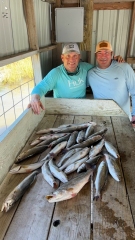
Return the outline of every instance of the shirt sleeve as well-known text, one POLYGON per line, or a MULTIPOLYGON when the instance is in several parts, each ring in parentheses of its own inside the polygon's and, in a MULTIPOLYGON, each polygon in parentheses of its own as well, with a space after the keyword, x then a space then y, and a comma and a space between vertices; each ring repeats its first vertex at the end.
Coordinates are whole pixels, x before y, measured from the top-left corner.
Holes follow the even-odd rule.
POLYGON ((132 113, 131 111, 132 116, 135 116, 135 74, 133 70, 128 63, 127 65, 126 63, 126 69, 125 67, 126 71, 126 77, 127 85, 129 92, 131 96, 132 104, 132 113))
POLYGON ((44 95, 49 91, 54 89, 56 81, 56 77, 58 73, 56 75, 56 69, 51 70, 47 75, 46 75, 42 81, 35 86, 31 93, 32 94, 37 94, 41 97, 40 98, 44 95))

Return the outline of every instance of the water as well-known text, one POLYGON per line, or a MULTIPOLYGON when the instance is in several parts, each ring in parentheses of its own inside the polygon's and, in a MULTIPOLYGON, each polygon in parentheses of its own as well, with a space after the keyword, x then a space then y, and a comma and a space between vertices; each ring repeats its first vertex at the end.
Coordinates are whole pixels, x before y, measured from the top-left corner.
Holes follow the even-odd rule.
POLYGON ((0 81, 0 135, 14 122, 27 107, 28 104, 30 100, 30 93, 34 86, 34 80, 24 79, 18 84, 8 85, 3 85, 0 81))

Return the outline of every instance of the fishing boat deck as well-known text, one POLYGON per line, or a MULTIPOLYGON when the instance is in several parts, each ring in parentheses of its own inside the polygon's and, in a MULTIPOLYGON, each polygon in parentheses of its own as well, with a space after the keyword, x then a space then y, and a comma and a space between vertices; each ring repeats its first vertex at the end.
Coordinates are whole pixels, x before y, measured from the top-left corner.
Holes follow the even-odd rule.
MULTIPOLYGON (((38 174, 36 180, 23 196, 21 200, 16 203, 7 213, 0 211, 0 239, 9 240, 22 240, 26 239, 35 240, 66 240, 70 239, 79 240, 131 240, 135 239, 135 189, 135 163, 135 148, 134 144, 135 140, 135 133, 127 117, 115 108, 114 116, 110 113, 113 112, 112 106, 103 107, 103 103, 99 106, 97 101, 96 109, 98 113, 100 108, 100 113, 96 115, 91 101, 87 102, 83 100, 76 105, 76 108, 73 103, 61 105, 61 102, 54 102, 50 100, 46 100, 46 112, 43 118, 28 139, 22 151, 30 148, 30 142, 37 137, 36 131, 44 128, 57 127, 62 124, 81 123, 92 121, 97 122, 96 131, 100 130, 104 127, 108 128, 106 135, 106 139, 110 141, 118 149, 120 156, 120 165, 122 174, 122 178, 121 182, 117 182, 109 175, 107 183, 102 194, 102 200, 93 201, 93 197, 94 191, 92 178, 82 189, 75 198, 57 203, 50 203, 46 200, 45 196, 53 191, 52 187, 45 181, 41 173, 38 174), (86 110, 84 109, 86 105, 86 110)), ((0 187, 0 207, 8 194, 29 174, 20 174, 12 175, 8 173, 5 178, 0 187)), ((47 154, 48 150, 21 162, 25 164, 33 163, 41 159, 47 154)), ((69 178, 73 177, 70 174, 69 178)))

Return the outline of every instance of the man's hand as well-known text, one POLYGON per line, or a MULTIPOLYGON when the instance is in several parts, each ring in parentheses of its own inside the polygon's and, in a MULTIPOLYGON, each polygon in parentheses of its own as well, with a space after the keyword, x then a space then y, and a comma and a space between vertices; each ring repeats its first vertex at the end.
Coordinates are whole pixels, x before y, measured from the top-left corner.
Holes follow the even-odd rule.
POLYGON ((135 128, 135 116, 132 116, 132 120, 131 121, 133 128, 135 128))
POLYGON ((35 115, 36 114, 40 114, 41 110, 41 109, 45 110, 43 104, 41 103, 39 95, 35 94, 34 93, 31 97, 31 100, 29 104, 28 103, 28 108, 32 108, 32 109, 35 115))
POLYGON ((121 63, 125 62, 123 58, 119 55, 118 56, 114 56, 113 59, 119 62, 120 63, 121 63))

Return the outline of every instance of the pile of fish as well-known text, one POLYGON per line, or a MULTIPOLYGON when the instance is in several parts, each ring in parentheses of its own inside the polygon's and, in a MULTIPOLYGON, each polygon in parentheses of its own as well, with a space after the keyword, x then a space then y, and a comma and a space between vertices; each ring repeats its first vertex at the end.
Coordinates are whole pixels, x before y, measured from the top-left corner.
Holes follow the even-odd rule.
POLYGON ((42 129, 36 133, 40 136, 31 143, 31 148, 21 153, 17 158, 15 162, 17 164, 34 155, 42 152, 49 148, 50 151, 46 156, 38 162, 27 165, 19 165, 11 169, 10 173, 14 174, 21 173, 27 173, 32 172, 29 176, 24 179, 8 196, 3 203, 1 211, 7 212, 24 193, 34 180, 40 169, 43 177, 52 187, 57 189, 53 193, 46 196, 46 199, 50 202, 57 202, 72 198, 77 195, 77 194, 89 180, 91 175, 95 174, 95 194, 94 199, 101 198, 101 192, 107 180, 108 172, 117 181, 121 181, 121 174, 118 162, 119 156, 117 149, 110 142, 106 140, 105 135, 107 128, 104 128, 97 132, 95 130, 96 122, 87 122, 89 123, 77 124, 62 125, 57 128, 42 129), (69 180, 67 175, 69 174, 76 171, 76 176, 69 180))

